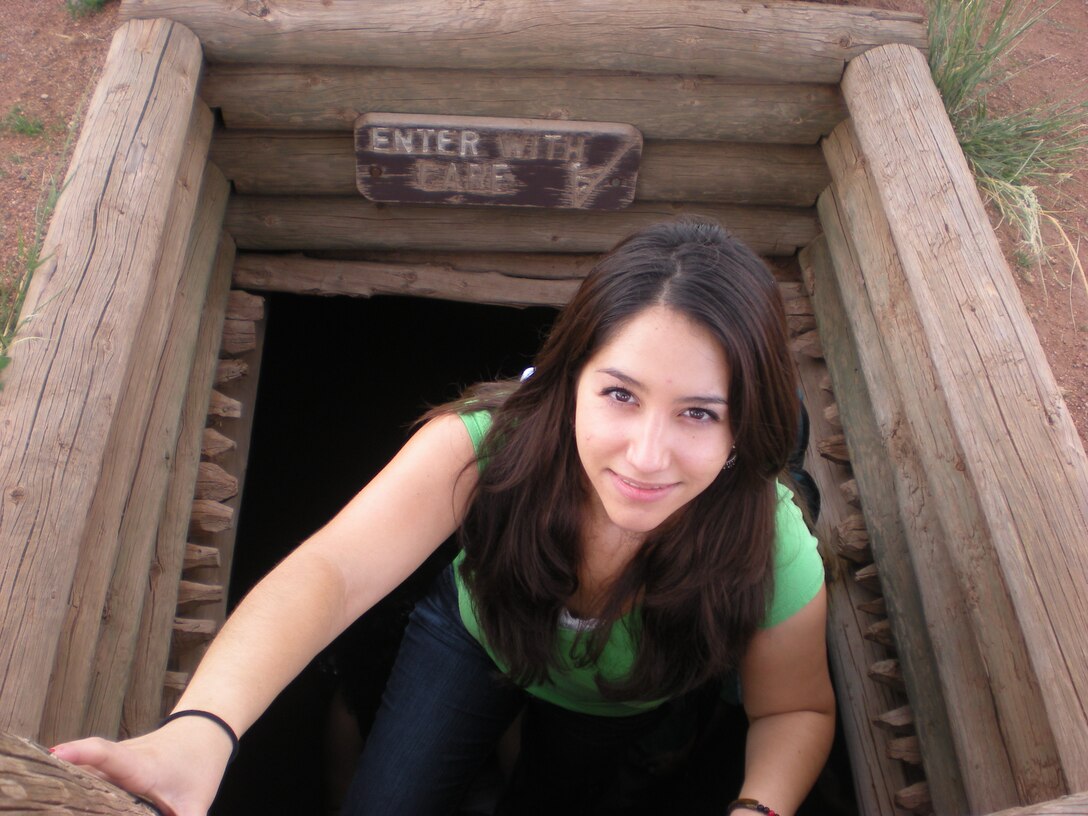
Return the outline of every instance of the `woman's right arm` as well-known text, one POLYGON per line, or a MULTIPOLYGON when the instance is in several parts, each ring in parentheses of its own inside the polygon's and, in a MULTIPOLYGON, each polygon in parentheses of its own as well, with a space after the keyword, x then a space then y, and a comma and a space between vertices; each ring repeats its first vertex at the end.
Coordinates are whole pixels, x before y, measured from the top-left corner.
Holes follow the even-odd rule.
MULTIPOLYGON (((411 574, 458 527, 477 477, 472 443, 459 416, 445 415, 428 422, 395 457, 336 517, 288 556, 245 597, 212 644, 174 710, 201 709, 216 713, 241 735, 312 658, 350 624, 411 574)), ((184 716, 147 735, 118 744, 92 738, 55 746, 56 756, 87 767, 177 816, 203 816, 214 797, 230 754, 230 740, 218 724, 202 718, 184 716)))

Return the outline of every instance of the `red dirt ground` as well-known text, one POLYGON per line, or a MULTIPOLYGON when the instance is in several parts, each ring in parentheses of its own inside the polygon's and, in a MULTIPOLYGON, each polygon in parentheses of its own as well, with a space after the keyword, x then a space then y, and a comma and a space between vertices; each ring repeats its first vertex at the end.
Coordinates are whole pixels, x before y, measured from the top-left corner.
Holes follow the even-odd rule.
MULTIPOLYGON (((59 181, 65 170, 69 128, 78 121, 102 65, 116 21, 118 2, 108 2, 103 10, 88 17, 72 18, 62 0, 1 0, 0 5, 0 120, 18 107, 26 118, 42 124, 42 133, 24 136, 0 126, 0 275, 7 277, 25 267, 18 257, 20 235, 28 239, 35 231, 35 209, 51 179, 59 181)), ((1072 263, 1070 254, 1057 246, 1058 237, 1053 229, 1046 236, 1055 246, 1052 265, 1039 269, 1018 267, 1015 243, 1002 228, 1002 241, 1019 279, 1019 287, 1054 372, 1083 440, 1088 439, 1088 286, 1072 263)), ((1088 0, 1061 0, 1025 38, 1009 60, 1010 81, 994 95, 992 108, 998 112, 1054 99, 1088 100, 1088 0)), ((1088 268, 1088 161, 1061 190, 1038 190, 1044 206, 1059 216, 1078 251, 1081 264, 1088 268)), ((850 5, 921 11, 924 5, 916 0, 861 0, 850 5)), ((1032 0, 1031 7, 1046 5, 1032 0)))

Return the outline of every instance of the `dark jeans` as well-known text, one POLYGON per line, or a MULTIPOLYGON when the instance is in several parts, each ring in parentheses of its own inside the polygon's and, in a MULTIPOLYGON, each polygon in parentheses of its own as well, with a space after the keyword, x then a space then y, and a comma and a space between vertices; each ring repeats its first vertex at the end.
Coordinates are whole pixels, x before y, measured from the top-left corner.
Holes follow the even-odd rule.
POLYGON ((519 758, 496 813, 523 816, 535 814, 631 814, 647 809, 651 792, 677 771, 707 729, 719 692, 716 685, 691 693, 650 712, 627 717, 603 717, 578 714, 532 698, 502 677, 482 647, 467 633, 460 618, 451 567, 441 574, 427 597, 413 611, 343 811, 351 816, 424 816, 453 813, 474 778, 491 757, 499 739, 523 707, 525 711, 519 758))

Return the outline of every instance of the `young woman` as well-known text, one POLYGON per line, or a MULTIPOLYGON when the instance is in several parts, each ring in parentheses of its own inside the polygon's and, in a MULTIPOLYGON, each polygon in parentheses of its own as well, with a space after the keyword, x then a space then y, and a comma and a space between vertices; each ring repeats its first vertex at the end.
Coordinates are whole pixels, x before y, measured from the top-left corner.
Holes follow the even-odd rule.
POLYGON ((391 463, 328 524, 297 549, 250 593, 216 639, 168 722, 151 734, 117 744, 91 738, 55 747, 59 757, 89 767, 178 816, 204 815, 214 796, 236 739, 319 650, 417 568, 450 535, 457 532, 462 552, 413 614, 345 807, 348 814, 450 814, 513 720, 522 712, 521 747, 499 813, 636 813, 695 751, 716 698, 737 683, 749 722, 743 787, 728 812, 794 813, 827 758, 833 731, 834 704, 825 655, 825 600, 821 560, 790 490, 779 482, 796 442, 800 412, 783 311, 775 282, 758 257, 714 224, 682 220, 644 229, 604 257, 557 320, 527 379, 478 387, 457 403, 434 411, 391 463))

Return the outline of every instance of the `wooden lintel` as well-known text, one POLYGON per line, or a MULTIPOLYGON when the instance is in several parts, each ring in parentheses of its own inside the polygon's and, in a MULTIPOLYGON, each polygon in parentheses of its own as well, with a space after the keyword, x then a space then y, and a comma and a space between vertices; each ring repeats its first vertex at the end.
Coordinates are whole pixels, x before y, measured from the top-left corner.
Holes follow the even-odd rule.
POLYGON ((187 25, 199 36, 209 62, 331 64, 495 71, 498 75, 530 69, 684 74, 788 82, 838 82, 847 60, 882 42, 907 42, 922 48, 927 45, 922 17, 912 13, 793 3, 746 4, 711 0, 691 0, 679 18, 672 0, 555 0, 545 8, 530 0, 507 0, 499 14, 489 5, 452 7, 437 0, 419 0, 408 17, 397 4, 339 4, 318 9, 305 0, 282 0, 254 15, 248 6, 223 5, 219 0, 124 0, 120 18, 167 17, 187 25))

